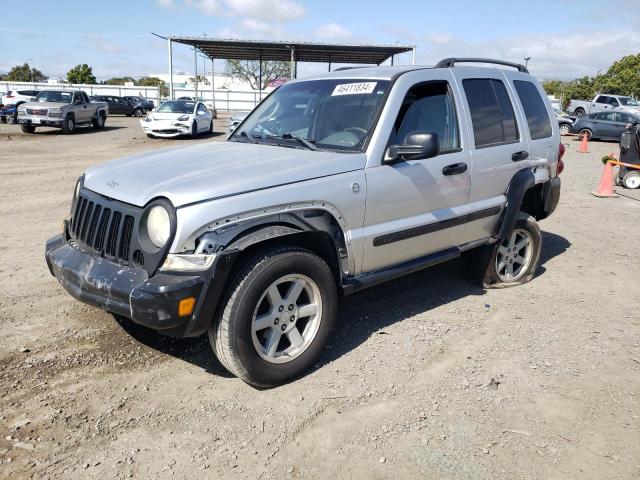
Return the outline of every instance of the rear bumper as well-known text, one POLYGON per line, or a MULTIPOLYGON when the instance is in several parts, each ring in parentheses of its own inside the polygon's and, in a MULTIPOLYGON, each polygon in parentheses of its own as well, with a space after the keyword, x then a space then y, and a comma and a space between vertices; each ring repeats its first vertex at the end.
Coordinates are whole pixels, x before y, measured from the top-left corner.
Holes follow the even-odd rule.
POLYGON ((76 299, 128 318, 137 323, 172 336, 196 336, 205 332, 210 326, 227 277, 236 255, 233 251, 221 253, 208 271, 186 274, 162 272, 150 277, 143 269, 125 266, 85 252, 68 242, 60 235, 46 241, 45 256, 50 271, 67 291, 76 299), (178 311, 179 301, 189 297, 197 299, 192 314, 181 316, 178 311))
POLYGON ((545 184, 543 188, 544 204, 544 210, 547 217, 551 215, 555 210, 559 202, 561 186, 561 181, 559 177, 555 177, 545 184))

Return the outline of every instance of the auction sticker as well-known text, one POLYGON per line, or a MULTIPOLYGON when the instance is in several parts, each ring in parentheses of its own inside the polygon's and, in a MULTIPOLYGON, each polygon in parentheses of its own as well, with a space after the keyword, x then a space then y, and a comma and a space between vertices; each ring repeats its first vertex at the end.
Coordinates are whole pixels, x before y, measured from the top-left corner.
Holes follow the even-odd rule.
POLYGON ((346 95, 363 94, 371 94, 376 86, 377 82, 360 82, 358 83, 340 84, 335 87, 332 96, 346 95))

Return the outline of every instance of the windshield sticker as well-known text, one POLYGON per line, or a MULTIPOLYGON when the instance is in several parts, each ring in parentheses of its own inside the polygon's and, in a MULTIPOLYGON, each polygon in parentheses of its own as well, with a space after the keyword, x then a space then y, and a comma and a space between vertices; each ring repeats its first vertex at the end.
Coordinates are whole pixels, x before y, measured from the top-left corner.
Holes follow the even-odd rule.
POLYGON ((361 82, 359 83, 340 84, 335 87, 333 91, 332 96, 346 95, 363 94, 371 94, 374 90, 378 82, 361 82))

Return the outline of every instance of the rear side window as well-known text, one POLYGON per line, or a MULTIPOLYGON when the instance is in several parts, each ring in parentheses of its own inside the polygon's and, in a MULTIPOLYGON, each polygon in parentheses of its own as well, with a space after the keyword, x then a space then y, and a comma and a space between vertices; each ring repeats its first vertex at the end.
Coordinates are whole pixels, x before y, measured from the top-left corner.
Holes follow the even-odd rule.
POLYGON ((552 127, 546 107, 537 88, 532 82, 515 80, 514 85, 517 93, 524 110, 532 140, 547 138, 552 135, 552 127))
POLYGON ((495 79, 467 79, 462 82, 468 102, 472 121, 476 148, 518 142, 518 133, 514 110, 503 82, 495 79))

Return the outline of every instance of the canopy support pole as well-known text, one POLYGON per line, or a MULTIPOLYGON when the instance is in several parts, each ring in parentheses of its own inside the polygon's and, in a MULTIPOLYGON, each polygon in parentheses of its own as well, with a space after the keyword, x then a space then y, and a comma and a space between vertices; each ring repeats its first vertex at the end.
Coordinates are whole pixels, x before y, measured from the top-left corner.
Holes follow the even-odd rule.
POLYGON ((258 93, 258 98, 260 102, 262 99, 262 76, 263 74, 262 69, 263 71, 262 62, 262 50, 260 50, 259 53, 259 81, 258 88, 259 92, 258 93))
POLYGON ((295 57, 295 48, 293 47, 291 47, 290 64, 290 80, 293 80, 295 77, 294 67, 295 57))
POLYGON ((415 65, 416 48, 415 45, 412 49, 412 63, 410 64, 415 65))
MULTIPOLYGON (((169 96, 172 101, 174 98, 173 74, 172 49, 172 41, 169 37, 168 42, 168 46, 169 68, 169 96)), ((159 97, 158 101, 162 100, 159 97)))
POLYGON ((211 82, 212 104, 212 110, 213 118, 217 118, 217 114, 215 102, 215 72, 214 68, 215 66, 214 59, 212 56, 211 60, 212 76, 211 82))
POLYGON ((194 47, 194 66, 195 74, 194 78, 195 96, 195 100, 198 101, 198 82, 197 55, 197 50, 195 46, 194 47))

